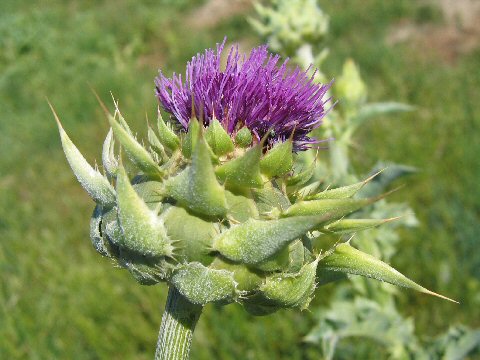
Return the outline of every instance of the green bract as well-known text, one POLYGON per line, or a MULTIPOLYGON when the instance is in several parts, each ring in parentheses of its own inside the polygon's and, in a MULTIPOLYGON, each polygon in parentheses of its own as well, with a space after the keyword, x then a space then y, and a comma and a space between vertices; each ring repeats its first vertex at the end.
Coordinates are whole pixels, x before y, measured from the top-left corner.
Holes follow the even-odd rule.
POLYGON ((111 128, 104 143, 102 157, 105 176, 90 166, 58 123, 63 146, 68 162, 81 184, 97 204, 91 220, 91 239, 96 250, 130 272, 138 282, 149 285, 164 281, 173 286, 193 304, 240 302, 251 314, 264 315, 282 308, 307 308, 318 285, 340 278, 336 273, 360 275, 433 294, 402 275, 386 264, 343 243, 321 253, 315 247, 315 242, 321 241, 323 235, 350 233, 377 226, 389 220, 347 218, 350 214, 375 202, 378 198, 360 198, 356 194, 367 181, 334 189, 325 188, 321 182, 311 180, 316 162, 298 172, 293 171, 294 157, 291 139, 269 146, 253 139, 247 128, 240 130, 233 141, 220 122, 213 120, 208 128, 195 119, 191 119, 188 132, 176 133, 159 117, 157 133, 149 126, 147 147, 137 140, 118 111, 110 119, 111 128), (122 162, 122 152, 132 163, 127 168, 122 162), (115 154, 114 137, 122 150, 115 154))

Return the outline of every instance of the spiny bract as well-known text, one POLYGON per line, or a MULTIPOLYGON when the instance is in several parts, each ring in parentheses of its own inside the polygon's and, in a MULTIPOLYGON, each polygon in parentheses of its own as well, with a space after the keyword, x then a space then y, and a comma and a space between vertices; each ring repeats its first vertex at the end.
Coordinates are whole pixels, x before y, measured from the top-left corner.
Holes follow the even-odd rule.
MULTIPOLYGON (((280 113, 270 110, 263 112, 267 118, 233 118, 233 114, 258 114, 253 106, 240 113, 228 109, 233 103, 224 103, 189 119, 176 118, 197 95, 191 93, 193 87, 183 87, 183 100, 174 99, 177 93, 168 79, 163 78, 164 89, 157 81, 157 94, 166 101, 163 106, 175 116, 166 123, 159 114, 156 131, 149 127, 147 147, 137 140, 118 109, 109 117, 111 128, 103 146, 102 158, 105 175, 90 166, 66 134, 57 118, 63 149, 77 179, 96 202, 91 222, 91 239, 96 250, 130 272, 139 283, 149 285, 166 281, 194 304, 241 302, 251 314, 264 315, 282 308, 307 308, 317 286, 333 280, 343 273, 362 275, 431 293, 380 261, 351 247, 348 243, 342 243, 320 254, 313 245, 323 234, 350 233, 382 224, 388 220, 350 219, 346 216, 374 202, 377 198, 358 198, 354 195, 369 180, 340 188, 330 189, 311 181, 315 165, 294 172, 295 154, 295 141, 305 144, 308 131, 317 126, 323 112, 323 102, 315 94, 309 103, 301 95, 323 93, 323 87, 311 84, 297 71, 293 73, 297 83, 283 71, 277 81, 285 80, 296 94, 288 98, 300 107, 301 117, 292 110, 282 110, 283 117, 269 123, 267 117, 280 113), (128 174, 122 162, 122 152, 136 168, 136 173, 128 174), (120 144, 120 155, 116 155, 115 140, 120 144)), ((240 88, 244 78, 254 74, 273 74, 276 61, 272 64, 253 51, 259 62, 242 68, 238 55, 228 66, 238 68, 236 80, 221 88, 225 91, 240 88)), ((190 81, 206 79, 203 69, 214 73, 209 82, 221 81, 226 72, 204 66, 197 69, 196 78, 190 77, 190 81)), ((256 98, 271 103, 273 93, 268 92, 256 98)), ((230 95, 230 99, 248 101, 248 95, 230 95)), ((215 93, 209 99, 221 99, 215 93)))

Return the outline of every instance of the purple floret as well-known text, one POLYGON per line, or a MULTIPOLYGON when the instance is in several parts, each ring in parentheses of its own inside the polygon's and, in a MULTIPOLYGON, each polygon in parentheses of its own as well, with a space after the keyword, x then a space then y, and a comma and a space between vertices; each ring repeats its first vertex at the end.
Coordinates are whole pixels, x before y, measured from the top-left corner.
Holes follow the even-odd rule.
POLYGON ((173 74, 172 78, 165 77, 161 71, 155 81, 156 93, 164 110, 170 113, 186 131, 192 114, 192 103, 194 104, 196 116, 202 119, 207 126, 214 115, 229 133, 234 135, 242 126, 246 126, 259 141, 269 130, 268 143, 283 141, 293 134, 294 150, 304 150, 319 141, 306 135, 320 125, 326 112, 325 105, 330 99, 323 99, 331 84, 316 84, 307 72, 297 67, 292 70, 287 67, 288 59, 278 66, 280 56, 269 53, 266 45, 254 48, 248 57, 240 56, 237 45, 230 48, 225 69, 221 70, 221 55, 225 42, 217 45, 216 53, 213 49, 207 49, 204 54, 198 54, 188 62, 184 82, 181 75, 173 74))

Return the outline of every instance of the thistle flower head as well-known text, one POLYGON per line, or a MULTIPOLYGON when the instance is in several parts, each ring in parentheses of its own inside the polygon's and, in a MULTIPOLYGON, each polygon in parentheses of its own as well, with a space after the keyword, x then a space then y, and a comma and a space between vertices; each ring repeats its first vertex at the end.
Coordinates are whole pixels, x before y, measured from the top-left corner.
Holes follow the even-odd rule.
POLYGON ((157 93, 164 107, 175 117, 186 132, 177 134, 159 115, 156 131, 149 126, 147 144, 136 138, 115 103, 116 111, 109 118, 111 129, 103 145, 102 161, 105 175, 90 165, 70 139, 57 118, 62 144, 68 161, 77 179, 96 203, 90 226, 92 243, 96 250, 130 272, 137 281, 143 284, 166 282, 194 304, 241 302, 251 314, 264 315, 282 308, 306 308, 313 297, 317 284, 327 283, 337 273, 362 275, 433 294, 384 263, 345 244, 338 244, 331 248, 316 248, 320 234, 346 234, 377 226, 393 219, 362 219, 346 217, 382 197, 362 198, 354 196, 372 177, 362 182, 334 189, 325 188, 314 177, 316 162, 301 171, 295 171, 293 149, 302 149, 315 142, 307 134, 320 123, 325 113, 323 96, 329 85, 317 85, 300 69, 288 70, 285 62, 277 67, 279 57, 268 53, 266 47, 255 48, 248 57, 241 57, 235 47, 230 50, 225 70, 219 70, 223 44, 193 59, 188 65, 184 84, 178 75, 169 80, 161 75, 157 80, 157 93), (258 141, 266 136, 272 147, 260 142, 251 146, 253 136, 258 141), (124 158, 116 149, 115 142, 122 147, 124 158), (190 118, 193 103, 195 118, 190 118), (123 157, 131 166, 124 166, 123 157))
POLYGON ((259 141, 265 134, 269 133, 268 144, 283 141, 293 135, 294 150, 304 150, 317 141, 307 134, 320 125, 325 114, 325 106, 329 99, 324 99, 330 84, 323 85, 315 83, 307 73, 299 68, 289 69, 287 60, 280 64, 280 56, 269 53, 266 45, 254 48, 247 57, 239 53, 238 46, 231 46, 224 70, 221 66, 221 57, 226 41, 217 45, 216 51, 208 48, 204 54, 197 54, 187 65, 184 82, 181 75, 174 74, 171 78, 167 78, 161 71, 156 80, 156 94, 163 108, 173 116, 186 131, 193 112, 203 121, 204 125, 209 125, 213 118, 218 119, 228 133, 233 135, 245 125, 259 141))

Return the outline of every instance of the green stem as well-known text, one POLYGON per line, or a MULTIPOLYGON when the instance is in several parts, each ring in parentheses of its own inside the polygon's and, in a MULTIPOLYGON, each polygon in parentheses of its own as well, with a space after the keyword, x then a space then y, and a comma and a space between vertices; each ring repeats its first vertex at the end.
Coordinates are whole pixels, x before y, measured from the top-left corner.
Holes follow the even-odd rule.
POLYGON ((177 291, 175 287, 170 286, 164 313, 162 319, 155 356, 155 360, 184 360, 188 359, 193 332, 202 310, 202 307, 191 303, 177 291))

